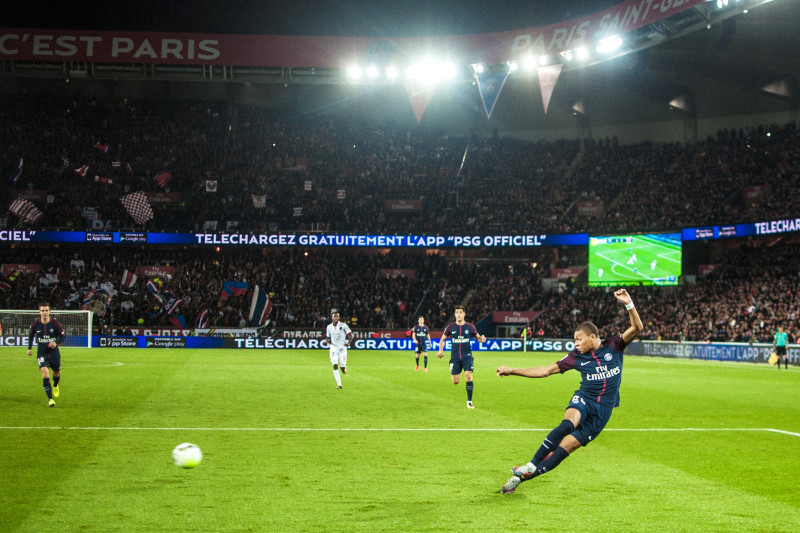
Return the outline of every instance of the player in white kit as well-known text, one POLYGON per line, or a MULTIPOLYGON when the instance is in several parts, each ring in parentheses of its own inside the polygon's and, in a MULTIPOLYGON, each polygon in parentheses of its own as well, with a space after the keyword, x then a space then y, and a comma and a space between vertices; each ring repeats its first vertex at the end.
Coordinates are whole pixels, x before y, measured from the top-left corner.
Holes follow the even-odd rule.
POLYGON ((346 375, 347 353, 347 349, 350 345, 352 338, 352 332, 347 324, 339 321, 340 314, 335 309, 332 313, 332 323, 327 326, 326 331, 326 338, 321 342, 321 346, 330 345, 330 361, 333 367, 333 374, 337 384, 337 389, 341 389, 342 385, 339 370, 341 368, 342 373, 346 375))

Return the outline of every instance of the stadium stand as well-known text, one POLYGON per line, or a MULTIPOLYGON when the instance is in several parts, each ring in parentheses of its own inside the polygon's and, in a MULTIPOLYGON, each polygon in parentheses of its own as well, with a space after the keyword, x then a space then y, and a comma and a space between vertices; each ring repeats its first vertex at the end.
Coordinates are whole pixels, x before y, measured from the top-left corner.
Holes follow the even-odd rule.
MULTIPOLYGON (((0 110, 0 157, 6 171, 24 152, 25 168, 17 182, 0 193, 7 206, 23 190, 35 195, 43 216, 36 229, 88 229, 94 216, 106 228, 177 232, 209 231, 206 220, 238 232, 303 231, 373 234, 491 234, 674 230, 686 226, 733 223, 793 216, 800 210, 794 191, 800 175, 800 137, 794 124, 719 131, 718 136, 690 145, 642 143, 623 147, 613 139, 581 146, 573 141, 535 143, 503 138, 455 138, 383 125, 364 125, 331 118, 287 122, 250 106, 237 110, 238 123, 231 127, 225 107, 212 102, 168 103, 86 100, 50 101, 6 97, 0 110), (138 189, 156 195, 153 220, 137 226, 117 199, 138 189), (420 212, 396 214, 384 209, 384 200, 420 200, 420 212), (471 152, 460 180, 454 175, 466 145, 471 152), (576 207, 587 200, 603 206, 587 215, 576 207), (263 209, 254 206, 254 196, 265 198, 263 209), (155 177, 166 172, 170 177, 161 183, 155 177), (454 205, 450 194, 457 189, 459 201, 454 205), (751 188, 762 193, 748 198, 751 188)), ((423 313, 434 328, 444 326, 455 303, 466 303, 473 321, 493 310, 542 310, 537 327, 551 337, 569 337, 575 321, 585 315, 610 324, 618 310, 593 308, 598 290, 573 282, 551 292, 540 287, 550 267, 585 264, 585 259, 542 250, 523 260, 500 253, 462 258, 395 251, 382 252, 269 249, 234 254, 203 249, 63 248, 58 250, 16 247, 4 256, 5 263, 40 264, 42 273, 9 273, 0 300, 1 308, 32 308, 42 298, 76 309, 90 290, 108 282, 115 288, 108 311, 115 324, 169 325, 180 314, 190 328, 203 308, 210 310, 210 326, 237 327, 248 313, 249 296, 219 297, 225 281, 264 286, 273 294, 272 327, 320 327, 329 307, 337 307, 354 326, 373 328, 405 328, 423 313), (124 271, 143 265, 170 265, 176 270, 157 287, 183 299, 179 311, 169 316, 146 289, 144 276, 129 290, 119 286, 124 271), (413 269, 415 276, 381 277, 380 269, 413 269), (85 271, 70 267, 74 258, 84 262, 85 271)), ((735 248, 703 251, 722 266, 709 275, 673 288, 645 287, 635 289, 645 317, 653 317, 642 336, 667 340, 768 340, 780 315, 788 318, 796 331, 796 307, 789 295, 797 293, 800 258, 796 244, 784 242, 777 253, 761 239, 735 248)), ((8 226, 29 227, 8 212, 8 226)))

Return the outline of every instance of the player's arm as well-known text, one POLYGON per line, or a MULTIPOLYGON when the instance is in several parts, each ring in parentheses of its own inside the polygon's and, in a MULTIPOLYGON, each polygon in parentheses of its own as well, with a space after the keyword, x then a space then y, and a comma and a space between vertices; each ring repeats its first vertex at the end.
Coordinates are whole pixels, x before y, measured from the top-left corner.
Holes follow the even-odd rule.
POLYGON ((498 367, 496 372, 499 377, 510 376, 518 376, 530 378, 544 378, 562 372, 556 363, 552 363, 551 365, 545 366, 526 368, 511 368, 504 366, 498 367))
POLYGON ((56 328, 56 332, 57 336, 55 340, 49 344, 55 344, 50 348, 54 348, 63 343, 66 337, 63 327, 57 320, 53 319, 52 321, 56 328))
POLYGON ((352 339, 353 336, 352 331, 348 330, 346 336, 346 338, 345 347, 349 347, 351 345, 352 339))
POLYGON ((28 338, 27 346, 28 346, 27 354, 28 356, 32 355, 32 350, 33 342, 35 335, 35 324, 31 326, 28 338))
POLYGON ((631 322, 631 326, 622 333, 622 338, 626 345, 630 344, 638 335, 643 329, 643 324, 637 310, 633 304, 632 299, 625 289, 620 289, 614 292, 614 294, 618 301, 626 306, 631 322))
POLYGON ((443 353, 445 341, 446 337, 449 336, 449 328, 444 330, 439 340, 439 346, 437 354, 438 359, 443 357, 443 353))
POLYGON ((479 343, 485 343, 487 338, 483 335, 479 334, 476 328, 475 327, 473 323, 471 326, 472 333, 473 335, 479 343))

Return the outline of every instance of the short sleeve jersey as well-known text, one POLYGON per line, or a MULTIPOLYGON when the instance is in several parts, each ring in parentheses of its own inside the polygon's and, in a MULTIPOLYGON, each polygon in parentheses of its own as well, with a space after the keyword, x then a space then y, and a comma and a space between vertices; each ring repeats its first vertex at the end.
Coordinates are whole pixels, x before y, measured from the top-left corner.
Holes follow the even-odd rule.
POLYGON ((32 324, 29 335, 28 342, 29 349, 31 349, 34 341, 37 345, 37 357, 57 352, 59 348, 51 349, 46 345, 53 341, 60 343, 64 341, 64 333, 63 328, 58 320, 51 318, 47 324, 44 324, 38 319, 32 324))
POLYGON ((623 363, 623 350, 627 346, 620 335, 614 335, 603 341, 597 350, 584 354, 575 349, 556 363, 562 373, 572 369, 578 370, 582 376, 580 387, 576 394, 579 393, 585 398, 600 404, 615 407, 619 405, 619 392, 623 363))
POLYGON ((788 334, 785 332, 776 332, 775 335, 775 342, 776 346, 787 346, 788 340, 788 334))
POLYGON ((424 325, 422 326, 418 325, 414 327, 413 333, 416 340, 419 345, 425 346, 426 339, 429 333, 429 328, 424 325))
POLYGON ((451 323, 444 329, 443 333, 442 342, 444 342, 444 338, 451 338, 452 343, 451 348, 451 360, 461 360, 466 357, 472 355, 471 346, 471 341, 477 337, 478 333, 475 327, 472 323, 465 322, 462 326, 455 323, 451 323))
POLYGON ((340 321, 335 325, 332 323, 327 326, 326 331, 326 336, 330 341, 330 346, 333 348, 344 348, 347 341, 347 335, 352 331, 346 323, 340 321))

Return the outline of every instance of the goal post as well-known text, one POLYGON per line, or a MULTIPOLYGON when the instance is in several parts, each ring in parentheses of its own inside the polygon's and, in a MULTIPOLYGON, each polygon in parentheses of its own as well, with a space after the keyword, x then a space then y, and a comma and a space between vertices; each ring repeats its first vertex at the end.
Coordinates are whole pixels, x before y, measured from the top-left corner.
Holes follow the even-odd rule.
MULTIPOLYGON (((77 347, 92 348, 92 326, 93 312, 88 310, 75 311, 51 310, 50 316, 58 321, 64 329, 65 340, 59 347, 77 347)), ((38 310, 0 310, 0 323, 2 327, 2 337, 9 337, 24 338, 25 347, 27 345, 27 338, 30 332, 30 328, 34 321, 39 318, 38 310)), ((15 343, 21 346, 23 341, 19 340, 15 343)))

